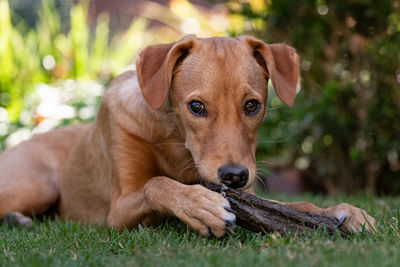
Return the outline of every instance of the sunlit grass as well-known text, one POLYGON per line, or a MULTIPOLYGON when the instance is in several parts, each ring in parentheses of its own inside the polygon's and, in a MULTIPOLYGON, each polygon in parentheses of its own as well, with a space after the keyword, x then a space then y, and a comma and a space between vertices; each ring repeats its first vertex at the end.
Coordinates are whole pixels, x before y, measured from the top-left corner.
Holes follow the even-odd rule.
POLYGON ((331 198, 319 196, 306 195, 296 197, 274 196, 274 198, 290 201, 299 200, 309 200, 321 206, 332 205, 341 201, 353 203, 365 209, 378 220, 378 233, 373 235, 354 235, 346 239, 336 236, 331 237, 320 231, 306 236, 295 236, 282 237, 276 234, 256 234, 238 227, 234 234, 218 240, 201 237, 183 224, 174 220, 165 222, 162 226, 156 229, 146 228, 119 233, 103 226, 82 226, 75 222, 56 220, 36 221, 33 228, 28 230, 0 225, 0 266, 102 266, 106 265, 119 266, 282 266, 397 266, 400 262, 400 241, 399 216, 400 198, 373 198, 360 195, 351 197, 342 196, 331 198))

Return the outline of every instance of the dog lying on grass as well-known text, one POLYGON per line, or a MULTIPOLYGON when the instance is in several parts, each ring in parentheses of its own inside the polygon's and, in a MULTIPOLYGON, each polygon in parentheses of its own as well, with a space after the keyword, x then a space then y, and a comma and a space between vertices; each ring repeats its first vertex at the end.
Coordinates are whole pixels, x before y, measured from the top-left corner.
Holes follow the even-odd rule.
MULTIPOLYGON (((29 216, 46 212, 49 208, 56 206, 59 216, 85 223, 106 223, 114 229, 134 228, 140 225, 155 225, 165 216, 175 216, 204 236, 213 235, 219 238, 235 227, 235 216, 226 198, 197 184, 202 181, 220 184, 250 192, 256 175, 255 154, 258 128, 266 112, 267 82, 271 80, 277 95, 285 104, 293 105, 299 73, 299 59, 294 49, 284 44, 266 44, 254 38, 245 36, 234 38, 218 37, 205 39, 187 36, 178 41, 167 44, 150 46, 142 51, 136 63, 137 71, 124 73, 113 81, 106 92, 94 123, 64 127, 36 136, 0 155, 0 217, 26 225, 32 222, 29 216)), ((350 231, 360 231, 363 225, 369 232, 374 230, 375 220, 363 210, 345 203, 324 209, 307 202, 285 204, 296 209, 335 217, 342 220, 347 217, 344 223, 350 231)))

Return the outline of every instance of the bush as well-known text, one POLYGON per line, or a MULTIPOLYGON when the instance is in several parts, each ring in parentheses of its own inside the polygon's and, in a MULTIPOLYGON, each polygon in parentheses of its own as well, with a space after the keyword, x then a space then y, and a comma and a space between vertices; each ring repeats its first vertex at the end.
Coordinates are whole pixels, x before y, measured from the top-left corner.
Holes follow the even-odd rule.
MULTIPOLYGON (((337 0, 332 1, 314 0, 298 1, 283 0, 275 1, 256 9, 252 0, 239 5, 231 4, 231 12, 243 15, 251 26, 246 32, 254 34, 267 42, 287 42, 297 49, 301 57, 302 89, 297 98, 295 106, 291 109, 286 108, 274 96, 271 101, 272 107, 261 130, 259 155, 267 157, 283 152, 287 160, 306 173, 308 178, 329 193, 346 192, 353 193, 361 189, 371 193, 376 193, 378 182, 400 175, 400 89, 400 15, 398 2, 387 0, 377 2, 370 0, 344 2, 337 0), (274 141, 267 141, 272 136, 274 141), (274 142, 287 139, 285 142, 274 142), (261 20, 264 26, 259 26, 261 20)), ((400 180, 393 179, 391 188, 400 187, 400 180)))

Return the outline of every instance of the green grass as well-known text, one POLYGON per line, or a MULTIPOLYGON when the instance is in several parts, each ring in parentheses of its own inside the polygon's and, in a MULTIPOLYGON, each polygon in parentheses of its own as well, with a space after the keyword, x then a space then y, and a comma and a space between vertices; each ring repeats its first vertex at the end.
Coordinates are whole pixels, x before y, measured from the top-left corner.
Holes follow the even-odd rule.
POLYGON ((119 233, 104 226, 82 226, 75 222, 55 220, 36 221, 30 230, 0 225, 0 266, 139 266, 281 266, 400 266, 400 198, 374 198, 361 195, 349 197, 342 196, 331 198, 319 196, 306 195, 299 197, 274 197, 286 201, 307 200, 322 206, 332 205, 344 201, 352 203, 365 209, 378 220, 378 233, 374 235, 358 234, 345 239, 338 236, 329 237, 323 232, 302 236, 281 237, 276 234, 256 234, 237 227, 234 234, 218 240, 204 238, 199 236, 183 224, 173 220, 165 223, 157 229, 145 228, 119 233))

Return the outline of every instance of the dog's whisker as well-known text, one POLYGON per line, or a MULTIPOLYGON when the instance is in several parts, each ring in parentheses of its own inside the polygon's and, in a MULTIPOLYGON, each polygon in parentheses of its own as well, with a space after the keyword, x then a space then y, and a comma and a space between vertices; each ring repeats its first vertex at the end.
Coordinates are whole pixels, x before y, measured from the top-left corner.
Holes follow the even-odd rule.
POLYGON ((190 158, 186 160, 183 164, 183 166, 185 166, 189 164, 195 164, 193 158, 190 158))
POLYGON ((261 168, 259 167, 258 166, 256 174, 260 174, 258 175, 263 176, 272 175, 273 173, 269 170, 265 168, 261 168))
POLYGON ((195 169, 196 169, 196 166, 194 165, 188 165, 188 166, 184 168, 180 171, 178 176, 181 176, 185 171, 189 170, 188 176, 190 176, 191 172, 195 169))
POLYGON ((273 163, 269 161, 265 160, 258 160, 257 163, 261 163, 262 164, 261 166, 258 166, 261 168, 263 164, 264 165, 266 165, 272 168, 276 168, 277 167, 276 164, 273 163))
POLYGON ((190 158, 188 159, 181 165, 185 166, 190 163, 193 162, 193 159, 190 158))
MULTIPOLYGON (((187 178, 187 183, 190 183, 191 182, 190 179, 193 173, 196 172, 197 168, 197 167, 195 164, 194 167, 190 170, 188 175, 187 178)), ((195 177, 194 179, 196 180, 200 180, 199 175, 199 173, 197 172, 194 177, 195 177)))
POLYGON ((260 181, 262 185, 264 190, 267 191, 268 188, 263 179, 258 175, 256 175, 256 179, 260 181))
POLYGON ((267 144, 280 143, 285 142, 291 138, 292 137, 288 136, 287 137, 280 139, 274 140, 262 141, 258 141, 258 144, 267 144))
POLYGON ((191 172, 195 167, 196 169, 196 164, 195 164, 193 159, 191 158, 189 159, 183 163, 183 167, 178 174, 178 176, 181 176, 186 170, 191 169, 192 169, 191 172))
POLYGON ((183 167, 180 171, 178 175, 180 176, 181 175, 187 170, 194 168, 195 168, 195 165, 193 164, 187 164, 187 165, 183 167))
POLYGON ((185 145, 185 143, 183 142, 167 142, 163 143, 159 143, 155 144, 156 146, 161 145, 185 145))
MULTIPOLYGON (((189 171, 187 175, 185 176, 187 185, 188 184, 191 183, 191 179, 193 172, 194 172, 198 169, 196 164, 193 159, 187 160, 186 163, 190 163, 190 161, 192 161, 192 163, 183 168, 180 172, 179 176, 183 174, 183 172, 189 169, 189 171)), ((198 180, 197 176, 200 175, 197 173, 195 177, 195 180, 198 180)))

